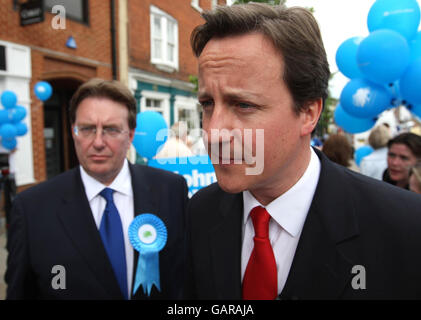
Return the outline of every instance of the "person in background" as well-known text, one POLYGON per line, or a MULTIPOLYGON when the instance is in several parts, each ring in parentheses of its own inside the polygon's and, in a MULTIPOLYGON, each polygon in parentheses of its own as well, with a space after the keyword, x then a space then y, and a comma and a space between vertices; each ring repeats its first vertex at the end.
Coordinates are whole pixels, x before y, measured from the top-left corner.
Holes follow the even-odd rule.
POLYGON ((1 196, 3 196, 4 209, 5 215, 5 222, 6 230, 8 229, 10 221, 10 216, 14 199, 16 196, 16 189, 17 191, 16 182, 16 154, 17 148, 10 150, 6 149, 0 144, 0 200, 2 200, 1 196))
POLYGON ((330 160, 350 169, 354 171, 358 172, 358 168, 353 160, 353 150, 352 146, 346 136, 342 134, 334 134, 330 135, 323 145, 322 151, 330 160))
POLYGON ((413 133, 403 133, 388 141, 387 168, 388 169, 384 170, 382 180, 399 187, 409 189, 409 175, 411 167, 414 166, 417 161, 421 160, 421 137, 413 133))
POLYGON ((155 157, 156 159, 161 158, 189 157, 193 155, 192 151, 187 144, 188 132, 187 124, 181 121, 173 124, 171 128, 170 137, 163 146, 161 150, 160 150, 155 157))
POLYGON ((409 189, 414 192, 421 194, 421 161, 418 161, 411 169, 410 173, 409 184, 409 189))
POLYGON ((370 133, 368 139, 368 143, 374 150, 372 153, 365 157, 361 161, 360 168, 360 172, 363 174, 382 181, 382 176, 384 171, 387 167, 387 153, 388 151, 387 144, 391 137, 389 129, 383 124, 375 127, 370 133))
POLYGON ((136 126, 136 102, 130 90, 119 82, 99 79, 92 79, 79 87, 70 101, 69 115, 75 148, 80 165, 49 180, 19 193, 14 200, 7 242, 8 258, 5 278, 7 285, 7 299, 85 300, 142 299, 177 299, 182 297, 182 282, 184 238, 184 213, 188 198, 186 181, 183 177, 170 172, 141 165, 133 165, 128 162, 126 155, 133 139, 136 126), (143 213, 152 213, 165 223, 168 233, 166 246, 159 254, 159 270, 160 288, 153 287, 147 295, 140 287, 134 292, 133 287, 139 255, 129 240, 129 228, 134 218, 143 213))

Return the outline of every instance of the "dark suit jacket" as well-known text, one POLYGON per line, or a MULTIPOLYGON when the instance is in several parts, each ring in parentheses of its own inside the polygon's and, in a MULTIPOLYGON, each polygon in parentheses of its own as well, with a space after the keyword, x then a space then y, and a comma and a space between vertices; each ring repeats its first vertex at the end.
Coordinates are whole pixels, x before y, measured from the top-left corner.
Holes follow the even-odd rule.
MULTIPOLYGON (((123 299, 118 283, 115 277, 93 217, 80 175, 80 168, 75 168, 19 194, 15 200, 9 229, 7 246, 9 253, 5 279, 8 285, 7 292, 7 299, 123 299), (58 273, 51 273, 54 265, 62 265, 65 269, 66 289, 53 289, 52 280, 58 273)), ((159 254, 161 293, 153 286, 150 299, 179 299, 182 294, 183 257, 185 210, 187 202, 187 186, 183 177, 166 171, 139 165, 130 165, 134 202, 135 215, 143 213, 152 213, 160 217, 167 227, 168 235, 167 244, 159 254)), ((141 286, 133 299, 146 299, 141 286)), ((135 250, 133 279, 137 268, 138 254, 135 250)))
MULTIPOLYGON (((378 299, 421 298, 421 196, 376 180, 360 175, 330 161, 320 152, 316 151, 321 161, 321 169, 320 178, 303 229, 288 277, 280 299, 378 299), (360 266, 365 268, 365 282, 363 270, 360 266)), ((227 194, 216 183, 195 194, 189 203, 187 216, 189 257, 188 278, 189 297, 201 299, 241 299, 241 256, 243 213, 243 203, 242 194, 227 194)))

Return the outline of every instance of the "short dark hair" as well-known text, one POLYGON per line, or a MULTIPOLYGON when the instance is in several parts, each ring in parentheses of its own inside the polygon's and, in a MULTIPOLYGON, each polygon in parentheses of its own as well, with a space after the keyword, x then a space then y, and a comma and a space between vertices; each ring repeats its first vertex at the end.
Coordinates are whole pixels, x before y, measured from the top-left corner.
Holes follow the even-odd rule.
POLYGON ((306 108, 308 104, 321 98, 325 100, 328 95, 328 85, 330 74, 329 67, 318 24, 311 12, 305 8, 295 7, 288 8, 282 5, 275 6, 259 3, 250 3, 241 5, 219 6, 211 11, 206 11, 201 15, 205 20, 204 24, 197 26, 192 32, 190 41, 194 54, 199 57, 208 41, 214 38, 222 38, 228 36, 246 34, 256 32, 263 34, 270 40, 283 58, 285 64, 283 78, 293 97, 295 104, 294 109, 297 114, 306 108))
POLYGON ((393 139, 389 140, 388 144, 387 144, 389 149, 393 144, 403 144, 407 146, 411 151, 417 159, 421 159, 421 136, 418 135, 413 133, 402 133, 393 138, 393 139))
POLYGON ((136 115, 137 111, 136 106, 136 101, 131 92, 125 85, 115 80, 110 81, 97 78, 93 78, 80 86, 70 100, 69 115, 70 121, 72 125, 75 123, 76 117, 76 112, 79 105, 84 99, 91 97, 102 98, 106 98, 118 103, 120 103, 126 106, 129 114, 128 119, 128 124, 130 129, 136 129, 136 115))

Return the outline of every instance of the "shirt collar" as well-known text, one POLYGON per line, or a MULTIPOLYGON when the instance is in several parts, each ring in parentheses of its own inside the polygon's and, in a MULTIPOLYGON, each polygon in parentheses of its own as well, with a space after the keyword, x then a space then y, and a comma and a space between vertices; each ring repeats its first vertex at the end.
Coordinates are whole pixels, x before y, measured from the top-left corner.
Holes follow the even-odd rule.
POLYGON ((261 205, 248 190, 243 192, 244 216, 244 224, 246 224, 251 210, 256 206, 260 206, 265 207, 268 212, 275 221, 292 236, 295 237, 301 232, 316 189, 319 178, 321 166, 320 161, 312 148, 311 149, 311 155, 309 165, 301 178, 288 190, 266 206, 261 205))
MULTIPOLYGON (((128 165, 128 161, 129 160, 125 159, 123 166, 119 173, 113 181, 108 187, 118 192, 129 196, 133 196, 133 193, 131 181, 131 177, 128 165)), ((89 202, 100 193, 106 186, 91 176, 86 172, 82 166, 80 166, 81 178, 83 183, 85 187, 85 191, 89 202)))

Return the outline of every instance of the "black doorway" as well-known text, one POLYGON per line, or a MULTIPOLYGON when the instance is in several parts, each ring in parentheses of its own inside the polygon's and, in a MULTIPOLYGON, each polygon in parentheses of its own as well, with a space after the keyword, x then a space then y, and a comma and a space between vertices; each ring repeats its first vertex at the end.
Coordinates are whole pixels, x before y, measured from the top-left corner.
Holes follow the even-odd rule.
POLYGON ((47 180, 57 175, 78 165, 78 161, 76 155, 68 115, 68 108, 70 99, 78 87, 81 83, 71 79, 59 79, 57 80, 47 80, 53 88, 53 93, 50 99, 44 102, 44 138, 46 158, 46 166, 47 180))

